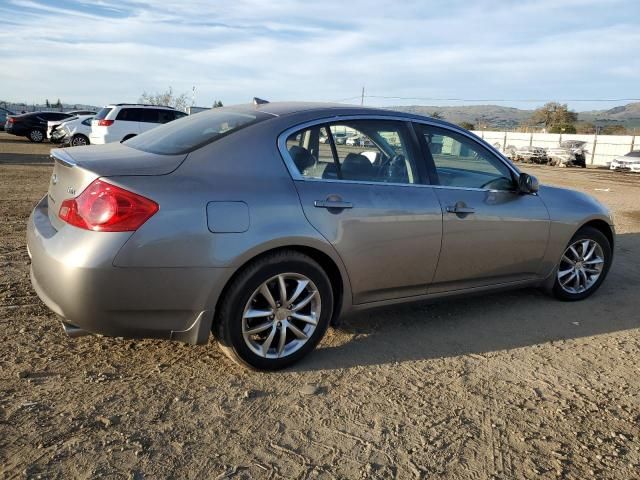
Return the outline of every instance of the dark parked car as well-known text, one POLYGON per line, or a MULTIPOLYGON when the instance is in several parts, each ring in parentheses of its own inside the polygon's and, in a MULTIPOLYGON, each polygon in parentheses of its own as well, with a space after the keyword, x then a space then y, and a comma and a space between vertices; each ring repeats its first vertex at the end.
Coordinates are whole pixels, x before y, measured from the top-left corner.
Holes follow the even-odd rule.
POLYGON ((2 108, 0 108, 0 130, 4 130, 5 128, 5 124, 8 116, 13 115, 14 115, 14 113, 6 109, 2 108))
POLYGON ((47 121, 55 121, 73 117, 73 114, 60 112, 32 112, 8 117, 5 126, 5 130, 9 133, 19 136, 23 136, 28 138, 33 142, 41 142, 46 138, 47 126, 47 121))
POLYGON ((306 103, 269 103, 213 109, 159 126, 122 143, 52 150, 54 165, 48 191, 34 209, 28 224, 27 240, 33 288, 72 336, 93 333, 118 336, 163 338, 206 344, 212 330, 224 352, 242 364, 261 369, 280 369, 298 360, 314 348, 328 327, 344 313, 382 305, 538 285, 564 301, 587 299, 602 284, 613 258, 614 230, 609 210, 585 193, 542 186, 477 136, 459 127, 436 119, 379 109, 306 103), (352 131, 371 140, 368 146, 339 145, 332 132, 352 131))

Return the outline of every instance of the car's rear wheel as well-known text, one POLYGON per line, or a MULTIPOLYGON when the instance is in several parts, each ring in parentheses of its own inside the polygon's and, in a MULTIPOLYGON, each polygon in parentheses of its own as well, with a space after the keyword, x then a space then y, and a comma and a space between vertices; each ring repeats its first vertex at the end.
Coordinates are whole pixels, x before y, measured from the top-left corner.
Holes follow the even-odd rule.
POLYGON ((43 131, 39 129, 33 129, 29 131, 28 136, 29 140, 36 143, 39 143, 43 141, 45 137, 45 135, 43 131))
POLYGON ((553 293, 559 299, 569 301, 581 300, 588 297, 598 289, 607 275, 612 259, 612 250, 608 239, 603 233, 593 227, 584 227, 575 234, 564 251, 557 269, 553 293))
POLYGON ((84 135, 80 134, 75 134, 77 135, 74 135, 71 141, 71 145, 74 146, 80 146, 89 145, 90 143, 89 139, 84 135))
POLYGON ((287 367, 300 359, 314 348, 324 335, 333 312, 333 293, 329 278, 320 265, 308 256, 295 251, 280 251, 261 258, 246 267, 232 282, 221 301, 215 321, 214 332, 223 351, 236 362, 259 370, 275 370, 287 367))

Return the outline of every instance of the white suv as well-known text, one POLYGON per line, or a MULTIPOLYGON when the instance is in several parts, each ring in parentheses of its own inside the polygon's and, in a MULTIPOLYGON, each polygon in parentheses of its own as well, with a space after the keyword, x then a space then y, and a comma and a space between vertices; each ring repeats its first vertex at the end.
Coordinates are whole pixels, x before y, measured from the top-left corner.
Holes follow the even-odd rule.
POLYGON ((112 104, 104 107, 94 117, 91 125, 90 144, 103 144, 123 141, 153 128, 161 124, 167 123, 187 115, 183 112, 176 110, 172 107, 140 104, 112 104))

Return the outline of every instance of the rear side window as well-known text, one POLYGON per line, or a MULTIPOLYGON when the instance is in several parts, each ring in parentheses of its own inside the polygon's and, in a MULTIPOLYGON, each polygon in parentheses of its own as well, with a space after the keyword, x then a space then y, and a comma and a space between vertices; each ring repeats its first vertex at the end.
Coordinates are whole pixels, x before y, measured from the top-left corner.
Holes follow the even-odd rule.
POLYGON ((159 117, 160 110, 154 109, 143 109, 141 113, 141 121, 147 123, 161 123, 160 120, 160 115, 159 117))
POLYGON ((140 150, 152 153, 170 155, 188 153, 204 146, 216 140, 248 126, 270 118, 270 115, 260 112, 225 109, 216 109, 170 122, 136 136, 124 142, 128 146, 140 150))
POLYGON ((91 117, 86 119, 81 122, 82 124, 87 126, 91 126, 91 122, 93 118, 94 117, 91 117))
POLYGON ((158 114, 158 123, 167 123, 176 119, 176 112, 172 110, 157 110, 158 114))
POLYGON ((106 118, 112 110, 112 108, 106 107, 104 108, 103 108, 98 112, 94 118, 94 119, 98 120, 102 120, 106 118))
POLYGON ((132 108, 123 108, 117 115, 116 120, 128 121, 137 122, 146 122, 145 117, 150 119, 150 116, 146 116, 146 112, 152 109, 132 108))

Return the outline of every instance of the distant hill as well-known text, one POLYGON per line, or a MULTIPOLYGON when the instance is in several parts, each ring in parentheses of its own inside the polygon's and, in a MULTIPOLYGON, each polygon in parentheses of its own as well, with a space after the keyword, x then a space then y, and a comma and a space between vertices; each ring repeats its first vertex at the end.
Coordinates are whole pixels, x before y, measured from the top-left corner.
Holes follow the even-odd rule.
MULTIPOLYGON (((489 128, 499 129, 504 128, 511 129, 527 122, 534 110, 529 110, 493 105, 446 106, 425 106, 413 105, 411 106, 402 106, 390 107, 390 109, 429 116, 436 112, 441 115, 444 119, 453 123, 469 122, 475 124, 483 123, 489 128)), ((640 128, 640 102, 636 102, 606 110, 598 110, 578 112, 578 121, 594 123, 598 125, 611 125, 620 124, 628 128, 640 128)))
MULTIPOLYGON (((0 107, 4 108, 18 114, 23 111, 27 112, 42 111, 60 111, 60 108, 51 106, 47 107, 46 104, 31 104, 10 102, 0 101, 0 107)), ((72 104, 62 103, 62 111, 81 110, 90 110, 99 111, 101 107, 91 106, 93 105, 77 104, 72 104)))

